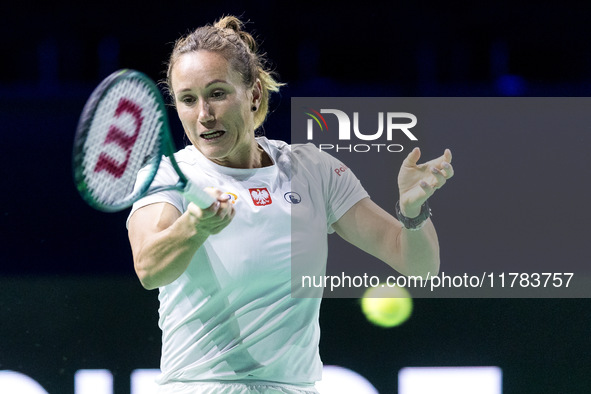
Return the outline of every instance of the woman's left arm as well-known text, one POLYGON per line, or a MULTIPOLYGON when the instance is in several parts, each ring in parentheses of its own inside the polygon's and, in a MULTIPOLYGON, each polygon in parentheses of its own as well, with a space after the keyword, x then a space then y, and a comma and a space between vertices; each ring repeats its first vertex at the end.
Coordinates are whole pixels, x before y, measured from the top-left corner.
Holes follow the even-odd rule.
MULTIPOLYGON (((408 230, 399 221, 368 198, 358 202, 341 217, 333 226, 337 233, 347 241, 385 262, 402 274, 425 277, 429 274, 434 277, 439 271, 439 246, 436 231, 429 218, 420 229, 408 230)), ((406 218, 414 218, 420 215, 422 205, 440 188, 453 176, 453 169, 451 165, 452 153, 448 150, 440 157, 422 164, 417 164, 420 157, 420 150, 416 147, 404 161, 399 172, 398 181, 400 196, 400 211, 406 218)))

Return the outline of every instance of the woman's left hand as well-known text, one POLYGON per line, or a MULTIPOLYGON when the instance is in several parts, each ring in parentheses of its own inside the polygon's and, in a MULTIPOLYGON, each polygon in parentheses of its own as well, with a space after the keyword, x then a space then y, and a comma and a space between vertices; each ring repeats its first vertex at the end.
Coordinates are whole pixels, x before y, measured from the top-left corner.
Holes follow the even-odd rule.
POLYGON ((421 206, 434 192, 444 186, 447 180, 453 176, 454 172, 451 165, 452 155, 450 150, 446 149, 443 155, 437 158, 422 164, 417 164, 420 157, 421 153, 419 148, 415 148, 407 157, 402 164, 398 177, 398 181, 400 197, 400 207, 403 215, 410 218, 414 218, 420 214, 421 206))

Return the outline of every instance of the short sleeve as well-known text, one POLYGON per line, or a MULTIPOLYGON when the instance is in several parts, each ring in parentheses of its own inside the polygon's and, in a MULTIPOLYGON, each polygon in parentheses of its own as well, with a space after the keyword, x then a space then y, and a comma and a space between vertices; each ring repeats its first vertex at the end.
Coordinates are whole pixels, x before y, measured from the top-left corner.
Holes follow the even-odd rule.
POLYGON ((355 204, 362 199, 369 196, 352 170, 343 163, 329 154, 320 150, 312 144, 292 145, 292 152, 298 168, 296 177, 298 182, 309 183, 309 189, 318 190, 324 203, 324 211, 326 215, 327 232, 332 234, 335 230, 331 226, 339 219, 355 204))
MULTIPOLYGON (((185 209, 185 202, 182 194, 174 190, 170 190, 147 195, 136 202, 133 205, 127 220, 127 225, 132 214, 138 209, 151 204, 165 202, 174 206, 182 213, 185 209)), ((179 178, 168 158, 164 157, 150 187, 174 185, 179 181, 179 178)), ((149 174, 148 169, 143 169, 138 172, 136 183, 136 185, 142 184, 141 180, 149 174)))
POLYGON ((337 221, 354 205, 362 199, 369 196, 359 180, 350 168, 337 159, 325 152, 319 152, 326 167, 325 169, 326 173, 325 189, 328 232, 333 233, 332 225, 337 221))

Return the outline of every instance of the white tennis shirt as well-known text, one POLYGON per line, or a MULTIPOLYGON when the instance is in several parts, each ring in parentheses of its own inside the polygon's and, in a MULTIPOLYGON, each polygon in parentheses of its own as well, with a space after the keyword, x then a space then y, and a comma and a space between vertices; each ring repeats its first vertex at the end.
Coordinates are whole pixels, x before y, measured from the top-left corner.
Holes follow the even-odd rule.
MULTIPOLYGON (((183 173, 198 185, 216 187, 231 196, 236 212, 231 223, 218 234, 210 236, 194 256, 187 269, 176 281, 159 289, 159 325, 162 331, 162 350, 160 384, 182 381, 265 381, 301 385, 310 385, 321 379, 322 364, 318 352, 320 333, 318 319, 321 296, 302 298, 292 296, 292 273, 324 275, 327 256, 327 234, 333 232, 331 225, 367 194, 351 171, 338 161, 311 144, 291 146, 283 142, 257 138, 259 144, 273 160, 273 166, 254 169, 237 169, 220 166, 207 159, 194 147, 190 146, 176 153, 175 157, 183 173)), ((189 202, 178 192, 162 192, 144 198, 133 205, 131 213, 143 206, 157 202, 168 202, 184 213, 189 202)), ((178 178, 168 160, 163 160, 153 185, 175 184, 178 178)), ((296 293, 298 280, 294 280, 296 293)))

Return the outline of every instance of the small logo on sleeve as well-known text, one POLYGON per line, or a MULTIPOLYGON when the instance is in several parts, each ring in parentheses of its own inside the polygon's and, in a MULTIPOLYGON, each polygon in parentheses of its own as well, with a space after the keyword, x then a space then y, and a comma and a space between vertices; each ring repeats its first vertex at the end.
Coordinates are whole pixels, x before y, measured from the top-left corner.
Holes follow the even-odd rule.
POLYGON ((341 163, 341 167, 334 169, 334 172, 340 177, 342 173, 344 173, 348 168, 348 167, 341 163))
POLYGON ((267 188, 252 188, 248 190, 255 206, 261 206, 270 205, 272 202, 272 200, 267 188))

